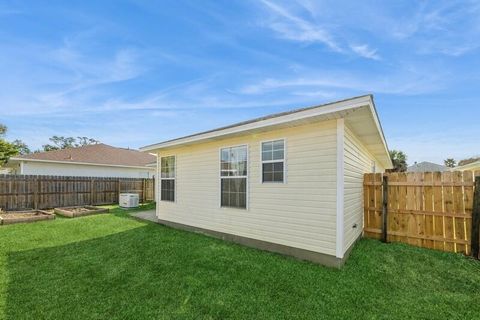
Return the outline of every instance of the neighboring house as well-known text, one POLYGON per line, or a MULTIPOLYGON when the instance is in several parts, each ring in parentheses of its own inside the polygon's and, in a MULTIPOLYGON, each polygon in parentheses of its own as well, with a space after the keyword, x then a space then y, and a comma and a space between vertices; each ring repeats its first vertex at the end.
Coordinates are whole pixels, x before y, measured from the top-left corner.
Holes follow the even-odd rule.
POLYGON ((442 172, 447 171, 450 169, 448 167, 441 165, 429 162, 422 162, 418 163, 413 164, 415 165, 410 166, 407 168, 407 172, 442 172))
POLYGON ((0 167, 0 174, 10 174, 13 170, 12 168, 0 167))
POLYGON ((157 153, 158 186, 156 213, 160 223, 190 230, 195 230, 247 245, 333 266, 341 266, 358 238, 362 235, 363 215, 363 177, 365 173, 392 168, 387 146, 371 95, 367 95, 337 102, 273 115, 144 147, 141 151, 157 153))
POLYGON ((114 147, 104 144, 94 144, 81 147, 35 153, 10 158, 6 166, 11 168, 11 173, 15 174, 38 175, 79 176, 108 177, 151 178, 155 175, 156 168, 151 166, 152 162, 156 162, 156 156, 135 150, 114 147))
POLYGON ((480 171, 480 160, 473 162, 465 165, 452 168, 452 171, 480 171))

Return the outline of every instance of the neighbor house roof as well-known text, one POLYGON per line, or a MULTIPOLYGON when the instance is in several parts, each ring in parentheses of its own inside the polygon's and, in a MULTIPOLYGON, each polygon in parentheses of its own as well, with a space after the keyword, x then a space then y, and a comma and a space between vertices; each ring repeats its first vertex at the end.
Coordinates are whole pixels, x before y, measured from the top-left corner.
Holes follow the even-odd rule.
POLYGON ((377 159, 381 161, 384 167, 391 168, 392 164, 388 151, 388 147, 383 132, 374 103, 372 94, 356 97, 320 105, 270 115, 203 132, 142 147, 140 150, 147 152, 162 149, 187 145, 240 135, 243 135, 248 132, 252 133, 266 131, 276 128, 288 127, 317 121, 344 118, 346 123, 355 134, 359 137, 362 142, 377 159))
POLYGON ((471 170, 480 170, 480 160, 477 161, 473 162, 472 162, 465 165, 456 167, 452 169, 453 171, 458 170, 462 171, 471 170))
POLYGON ((9 161, 23 161, 46 162, 63 163, 84 164, 116 166, 135 167, 144 167, 156 161, 156 157, 153 155, 135 150, 110 146, 102 143, 73 148, 69 148, 44 152, 34 153, 26 155, 11 157, 9 161))
POLYGON ((407 172, 443 172, 448 170, 448 167, 441 165, 429 162, 421 162, 419 163, 415 163, 414 165, 410 166, 407 168, 407 172))

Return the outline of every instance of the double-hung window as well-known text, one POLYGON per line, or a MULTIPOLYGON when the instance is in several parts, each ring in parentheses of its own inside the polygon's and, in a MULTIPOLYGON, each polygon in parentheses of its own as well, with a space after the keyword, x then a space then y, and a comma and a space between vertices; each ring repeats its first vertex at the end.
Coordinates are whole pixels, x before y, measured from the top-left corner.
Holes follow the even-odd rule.
POLYGON ((161 201, 170 201, 175 202, 175 180, 176 160, 175 156, 169 156, 165 157, 161 157, 161 201))
POLYGON ((285 140, 275 140, 275 141, 262 142, 262 182, 276 182, 283 183, 285 180, 285 140))
POLYGON ((220 154, 220 169, 221 191, 221 207, 229 207, 246 209, 247 205, 247 173, 248 161, 247 146, 239 146, 235 147, 230 147, 221 149, 220 154))

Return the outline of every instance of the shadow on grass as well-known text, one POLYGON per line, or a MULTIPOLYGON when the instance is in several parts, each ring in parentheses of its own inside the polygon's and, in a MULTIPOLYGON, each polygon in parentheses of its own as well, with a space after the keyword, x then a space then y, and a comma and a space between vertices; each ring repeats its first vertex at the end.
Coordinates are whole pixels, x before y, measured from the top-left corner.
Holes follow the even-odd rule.
POLYGON ((273 319, 284 318, 349 319, 382 318, 466 319, 479 315, 480 269, 475 263, 464 258, 401 245, 384 245, 375 241, 360 241, 345 269, 335 270, 227 243, 199 235, 175 230, 153 224, 148 224, 137 228, 107 236, 61 246, 8 253, 8 283, 5 319, 136 319, 177 318, 194 319, 202 318, 273 319))

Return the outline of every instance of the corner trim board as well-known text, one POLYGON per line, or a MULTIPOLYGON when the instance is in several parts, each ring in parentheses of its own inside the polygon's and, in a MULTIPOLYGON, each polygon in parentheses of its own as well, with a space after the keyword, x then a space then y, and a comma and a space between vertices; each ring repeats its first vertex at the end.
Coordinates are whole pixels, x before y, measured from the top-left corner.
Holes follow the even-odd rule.
POLYGON ((336 257, 343 260, 344 254, 344 152, 345 130, 345 120, 341 118, 337 120, 337 169, 336 176, 337 174, 336 185, 336 257))

